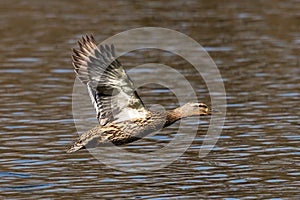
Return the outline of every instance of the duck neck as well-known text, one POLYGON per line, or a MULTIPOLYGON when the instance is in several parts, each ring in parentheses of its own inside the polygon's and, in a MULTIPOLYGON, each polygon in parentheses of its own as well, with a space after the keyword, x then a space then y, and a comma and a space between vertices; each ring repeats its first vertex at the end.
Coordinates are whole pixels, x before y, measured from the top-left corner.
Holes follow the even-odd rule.
POLYGON ((183 117, 184 117, 183 114, 182 110, 179 108, 175 108, 177 109, 170 110, 166 112, 166 122, 164 126, 165 127, 169 126, 175 122, 179 120, 183 117))

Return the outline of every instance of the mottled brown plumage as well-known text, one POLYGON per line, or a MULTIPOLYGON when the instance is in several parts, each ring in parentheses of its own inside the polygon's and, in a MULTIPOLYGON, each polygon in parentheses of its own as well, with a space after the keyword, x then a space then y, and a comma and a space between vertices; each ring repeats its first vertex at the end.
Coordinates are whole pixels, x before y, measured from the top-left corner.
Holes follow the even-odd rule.
POLYGON ((150 133, 170 125, 180 119, 188 116, 205 115, 211 114, 208 106, 202 103, 188 103, 176 109, 164 112, 157 112, 149 111, 145 106, 135 90, 134 85, 117 59, 115 55, 114 46, 103 45, 97 46, 93 36, 85 36, 78 42, 79 49, 73 49, 73 63, 75 72, 82 83, 87 85, 88 91, 93 104, 96 110, 99 125, 81 135, 80 138, 66 151, 69 153, 77 151, 83 148, 91 148, 99 146, 113 145, 120 145, 129 143, 137 140, 150 133))

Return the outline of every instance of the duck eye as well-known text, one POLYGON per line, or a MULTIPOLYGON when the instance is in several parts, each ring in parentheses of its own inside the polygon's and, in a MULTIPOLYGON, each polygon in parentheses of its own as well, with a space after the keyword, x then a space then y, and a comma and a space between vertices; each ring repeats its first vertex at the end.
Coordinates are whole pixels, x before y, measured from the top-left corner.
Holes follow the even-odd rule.
POLYGON ((199 104, 198 106, 203 108, 207 108, 207 105, 203 104, 199 104))

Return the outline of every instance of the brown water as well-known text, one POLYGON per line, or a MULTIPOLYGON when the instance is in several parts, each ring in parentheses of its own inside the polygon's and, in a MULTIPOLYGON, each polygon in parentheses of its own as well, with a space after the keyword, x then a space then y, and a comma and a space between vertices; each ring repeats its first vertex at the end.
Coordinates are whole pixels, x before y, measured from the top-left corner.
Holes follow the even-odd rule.
MULTIPOLYGON (((0 164, 0 199, 116 199, 120 198, 139 199, 299 199, 300 179, 300 91, 300 72, 299 61, 300 28, 299 1, 279 1, 273 0, 264 2, 237 1, 193 1, 189 2, 175 1, 169 3, 157 1, 146 3, 135 1, 130 2, 72 1, 12 1, 2 2, 0 8, 0 64, 0 111, 1 115, 0 134, 0 164), (153 172, 132 173, 115 170, 98 161, 86 151, 66 155, 64 150, 77 136, 72 114, 72 95, 74 76, 70 56, 70 48, 75 47, 76 41, 82 34, 94 33, 99 42, 121 31, 144 26, 155 26, 173 29, 188 35, 205 47, 218 66, 223 78, 227 94, 227 116, 223 131, 216 145, 206 157, 200 159, 198 155, 209 120, 205 117, 200 123, 198 134, 190 148, 176 161, 164 168, 153 172)), ((148 50, 145 54, 132 53, 120 58, 124 65, 135 65, 150 62, 160 62, 170 64, 185 75, 204 102, 209 102, 209 95, 205 85, 198 85, 199 78, 195 76, 192 70, 184 65, 184 61, 167 54, 158 55, 148 50)), ((139 91, 145 103, 162 105, 171 108, 176 102, 176 97, 166 90, 146 88, 139 91)), ((178 127, 178 123, 158 134, 129 146, 138 149, 149 149, 157 144, 165 145, 172 139, 171 135, 178 127)))

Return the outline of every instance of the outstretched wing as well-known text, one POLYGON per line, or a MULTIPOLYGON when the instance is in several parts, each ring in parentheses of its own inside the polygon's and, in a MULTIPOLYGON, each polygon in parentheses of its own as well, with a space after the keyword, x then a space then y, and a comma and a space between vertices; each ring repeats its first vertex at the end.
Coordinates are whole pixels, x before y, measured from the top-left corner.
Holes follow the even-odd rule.
POLYGON ((115 57, 115 53, 114 46, 105 45, 97 46, 92 35, 83 37, 79 42, 78 40, 79 48, 77 49, 73 49, 73 55, 72 55, 75 72, 82 83, 86 84, 88 89, 89 94, 96 111, 98 120, 101 125, 105 125, 109 122, 116 121, 124 121, 133 118, 142 118, 147 114, 142 101, 135 90, 133 83, 128 76, 119 61, 115 57))

